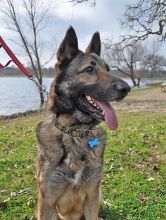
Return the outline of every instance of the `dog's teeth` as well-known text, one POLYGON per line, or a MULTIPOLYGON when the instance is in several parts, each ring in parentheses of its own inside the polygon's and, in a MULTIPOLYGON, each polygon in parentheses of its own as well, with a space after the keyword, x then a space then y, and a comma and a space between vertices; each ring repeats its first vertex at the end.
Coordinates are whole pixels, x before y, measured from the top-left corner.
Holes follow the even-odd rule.
POLYGON ((90 96, 86 96, 87 100, 90 101, 91 101, 91 97, 90 96))

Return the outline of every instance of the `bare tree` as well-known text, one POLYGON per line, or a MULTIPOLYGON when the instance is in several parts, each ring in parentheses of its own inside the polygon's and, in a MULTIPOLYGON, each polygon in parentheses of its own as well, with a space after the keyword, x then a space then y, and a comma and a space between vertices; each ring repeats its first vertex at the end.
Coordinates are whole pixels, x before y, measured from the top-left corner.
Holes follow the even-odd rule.
POLYGON ((16 32, 19 37, 19 42, 13 39, 12 40, 17 44, 22 47, 29 60, 30 65, 32 69, 33 74, 37 81, 39 85, 39 90, 41 106, 43 105, 44 101, 44 96, 42 88, 43 82, 43 68, 47 61, 44 65, 41 61, 42 53, 43 46, 40 40, 41 34, 45 27, 48 14, 48 8, 43 7, 43 3, 39 0, 20 0, 19 2, 14 0, 5 0, 6 4, 3 9, 2 7, 0 10, 5 16, 7 18, 8 28, 13 31, 16 32), (23 13, 24 11, 24 16, 19 14, 19 9, 21 6, 22 8, 23 13), (19 7, 18 6, 19 3, 19 7))
POLYGON ((74 5, 83 3, 88 2, 92 3, 91 4, 91 6, 95 6, 96 4, 96 0, 69 0, 70 2, 74 4, 74 5))
POLYGON ((163 55, 160 55, 161 45, 161 43, 154 41, 150 43, 148 43, 148 48, 143 60, 142 61, 142 66, 144 70, 147 74, 148 77, 158 77, 164 73, 165 72, 166 62, 166 61, 163 55))
POLYGON ((132 45, 134 43, 139 40, 144 40, 150 36, 150 35, 154 35, 159 37, 161 41, 166 39, 166 1, 164 0, 139 0, 137 4, 128 6, 123 18, 122 25, 125 27, 129 28, 130 32, 130 35, 124 36, 123 37, 123 41, 128 42, 128 45, 132 45))
POLYGON ((154 54, 148 54, 143 62, 144 68, 144 69, 150 73, 150 77, 159 77, 160 75, 163 76, 165 72, 165 76, 166 74, 166 60, 162 55, 154 54))
POLYGON ((122 73, 125 77, 129 77, 132 81, 134 86, 138 86, 139 87, 141 76, 140 72, 142 68, 141 67, 142 62, 146 53, 145 51, 145 47, 142 46, 142 44, 138 43, 132 46, 123 48, 121 43, 113 44, 112 42, 108 41, 104 43, 103 42, 104 50, 104 55, 109 64, 111 69, 115 69, 122 73))

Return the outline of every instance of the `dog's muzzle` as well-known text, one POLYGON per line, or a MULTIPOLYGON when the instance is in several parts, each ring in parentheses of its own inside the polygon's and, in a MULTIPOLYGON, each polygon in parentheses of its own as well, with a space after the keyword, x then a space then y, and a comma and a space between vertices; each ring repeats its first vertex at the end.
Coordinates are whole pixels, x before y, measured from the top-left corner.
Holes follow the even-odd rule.
POLYGON ((122 100, 126 95, 127 97, 128 91, 129 93, 131 89, 129 85, 125 81, 118 79, 120 80, 114 81, 114 82, 110 84, 106 84, 103 89, 104 93, 103 91, 103 98, 104 100, 109 102, 112 101, 118 101, 122 100))
POLYGON ((122 80, 117 80, 116 83, 116 90, 121 94, 126 94, 127 95, 128 91, 129 93, 131 89, 129 85, 127 85, 129 84, 122 80))

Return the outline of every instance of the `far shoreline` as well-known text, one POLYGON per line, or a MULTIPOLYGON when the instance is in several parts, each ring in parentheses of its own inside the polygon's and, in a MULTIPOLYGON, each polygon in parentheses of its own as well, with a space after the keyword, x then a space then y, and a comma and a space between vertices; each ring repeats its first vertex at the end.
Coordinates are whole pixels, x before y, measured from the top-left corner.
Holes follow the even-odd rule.
MULTIPOLYGON (((0 72, 0 78, 25 78, 29 79, 28 77, 23 74, 24 75, 19 75, 21 74, 17 75, 14 75, 10 74, 12 75, 8 75, 2 74, 0 72)), ((163 81, 164 79, 166 82, 166 77, 148 77, 150 78, 146 77, 145 78, 141 78, 141 81, 148 80, 159 80, 163 81)), ((53 76, 43 76, 44 79, 52 79, 56 77, 56 75, 51 75, 53 76)), ((128 77, 122 76, 116 76, 119 78, 127 79, 132 80, 128 77)))
POLYGON ((23 117, 31 115, 38 115, 42 113, 42 110, 41 109, 38 109, 34 110, 30 110, 23 112, 14 113, 10 115, 0 115, 0 121, 7 120, 15 119, 16 118, 23 117))

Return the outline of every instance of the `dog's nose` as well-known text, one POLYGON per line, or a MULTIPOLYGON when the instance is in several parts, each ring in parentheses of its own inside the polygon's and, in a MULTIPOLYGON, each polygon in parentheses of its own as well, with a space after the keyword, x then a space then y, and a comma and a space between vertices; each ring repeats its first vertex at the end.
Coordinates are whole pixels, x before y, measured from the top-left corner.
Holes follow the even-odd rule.
POLYGON ((124 94, 130 92, 131 89, 129 85, 128 86, 128 82, 127 84, 126 82, 122 80, 118 80, 116 83, 116 89, 120 94, 124 94))

